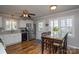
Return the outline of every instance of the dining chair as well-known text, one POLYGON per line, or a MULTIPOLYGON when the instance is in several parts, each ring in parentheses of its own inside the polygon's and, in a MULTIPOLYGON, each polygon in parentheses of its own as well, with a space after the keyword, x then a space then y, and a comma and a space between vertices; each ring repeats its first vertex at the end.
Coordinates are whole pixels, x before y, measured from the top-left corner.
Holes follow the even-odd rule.
POLYGON ((57 42, 55 39, 52 45, 52 47, 53 53, 57 53, 55 52, 59 51, 59 53, 65 53, 66 55, 67 51, 67 41, 68 33, 67 32, 62 41, 58 40, 60 41, 57 40, 57 42))
POLYGON ((51 52, 51 41, 52 43, 51 39, 42 37, 41 36, 42 40, 42 55, 44 51, 45 50, 49 51, 50 54, 51 52))
MULTIPOLYGON (((45 40, 43 41, 47 43, 44 44, 46 49, 48 48, 49 44, 48 45, 49 41, 49 40, 44 38, 45 40)), ((47 31, 49 32, 44 32, 40 35, 42 36, 49 35, 51 34, 51 31, 47 31)))
POLYGON ((67 45, 68 33, 66 33, 65 37, 64 35, 63 46, 63 53, 67 53, 67 45))
POLYGON ((49 32, 44 32, 40 35, 42 36, 49 35, 51 34, 51 31, 47 31, 49 32))
POLYGON ((43 32, 41 35, 41 37, 43 41, 41 42, 45 45, 41 45, 44 47, 42 47, 43 49, 42 54, 44 50, 48 50, 50 54, 51 52, 51 42, 50 44, 51 40, 48 38, 43 38, 42 36, 50 35, 51 33, 51 31, 47 31, 49 32, 43 32))

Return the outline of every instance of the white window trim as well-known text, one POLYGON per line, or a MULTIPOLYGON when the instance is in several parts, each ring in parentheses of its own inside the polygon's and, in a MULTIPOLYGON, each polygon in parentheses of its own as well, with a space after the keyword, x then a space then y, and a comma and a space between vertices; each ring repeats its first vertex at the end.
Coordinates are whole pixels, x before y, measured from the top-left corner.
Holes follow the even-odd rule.
MULTIPOLYGON (((64 18, 72 18, 72 36, 68 36, 71 37, 71 38, 74 37, 74 30, 73 30, 74 29, 74 25, 73 26, 74 16, 73 15, 72 16, 57 17, 57 18, 53 18, 50 20, 50 24, 51 24, 51 21, 53 21, 53 26, 54 26, 54 20, 60 19, 58 20, 58 24, 59 26, 58 27, 61 28, 60 24, 61 24, 61 21, 60 20, 64 18)), ((66 27, 67 28, 67 26, 66 27)), ((51 26, 51 25, 50 25, 51 26)))

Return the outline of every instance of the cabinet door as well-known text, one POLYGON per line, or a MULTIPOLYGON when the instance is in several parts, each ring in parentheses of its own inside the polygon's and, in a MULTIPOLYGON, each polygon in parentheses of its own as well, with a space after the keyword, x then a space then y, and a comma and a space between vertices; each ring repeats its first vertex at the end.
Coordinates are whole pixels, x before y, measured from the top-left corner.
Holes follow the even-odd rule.
POLYGON ((20 42, 21 42, 21 33, 16 33, 18 34, 10 34, 4 35, 3 39, 6 46, 12 45, 17 43, 20 42))
POLYGON ((23 28, 26 27, 26 21, 24 20, 20 20, 19 23, 19 28, 23 28))
POLYGON ((2 17, 0 17, 0 27, 2 27, 2 17))

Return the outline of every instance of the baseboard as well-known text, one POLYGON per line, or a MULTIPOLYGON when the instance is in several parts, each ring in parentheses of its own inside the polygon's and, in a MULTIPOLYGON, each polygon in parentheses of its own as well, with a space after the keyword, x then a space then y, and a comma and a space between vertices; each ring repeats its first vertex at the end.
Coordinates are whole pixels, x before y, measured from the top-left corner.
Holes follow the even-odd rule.
POLYGON ((67 46, 71 48, 79 49, 79 47, 74 46, 70 45, 67 46))
POLYGON ((41 40, 37 39, 36 38, 37 43, 41 43, 41 40))

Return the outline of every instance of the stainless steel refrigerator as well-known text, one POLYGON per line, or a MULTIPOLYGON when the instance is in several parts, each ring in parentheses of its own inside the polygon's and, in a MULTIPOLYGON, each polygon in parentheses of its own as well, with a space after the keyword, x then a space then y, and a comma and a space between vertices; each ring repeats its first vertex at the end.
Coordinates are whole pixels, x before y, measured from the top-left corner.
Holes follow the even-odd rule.
POLYGON ((26 24, 27 34, 27 40, 31 40, 35 38, 34 28, 33 24, 29 23, 26 24))

